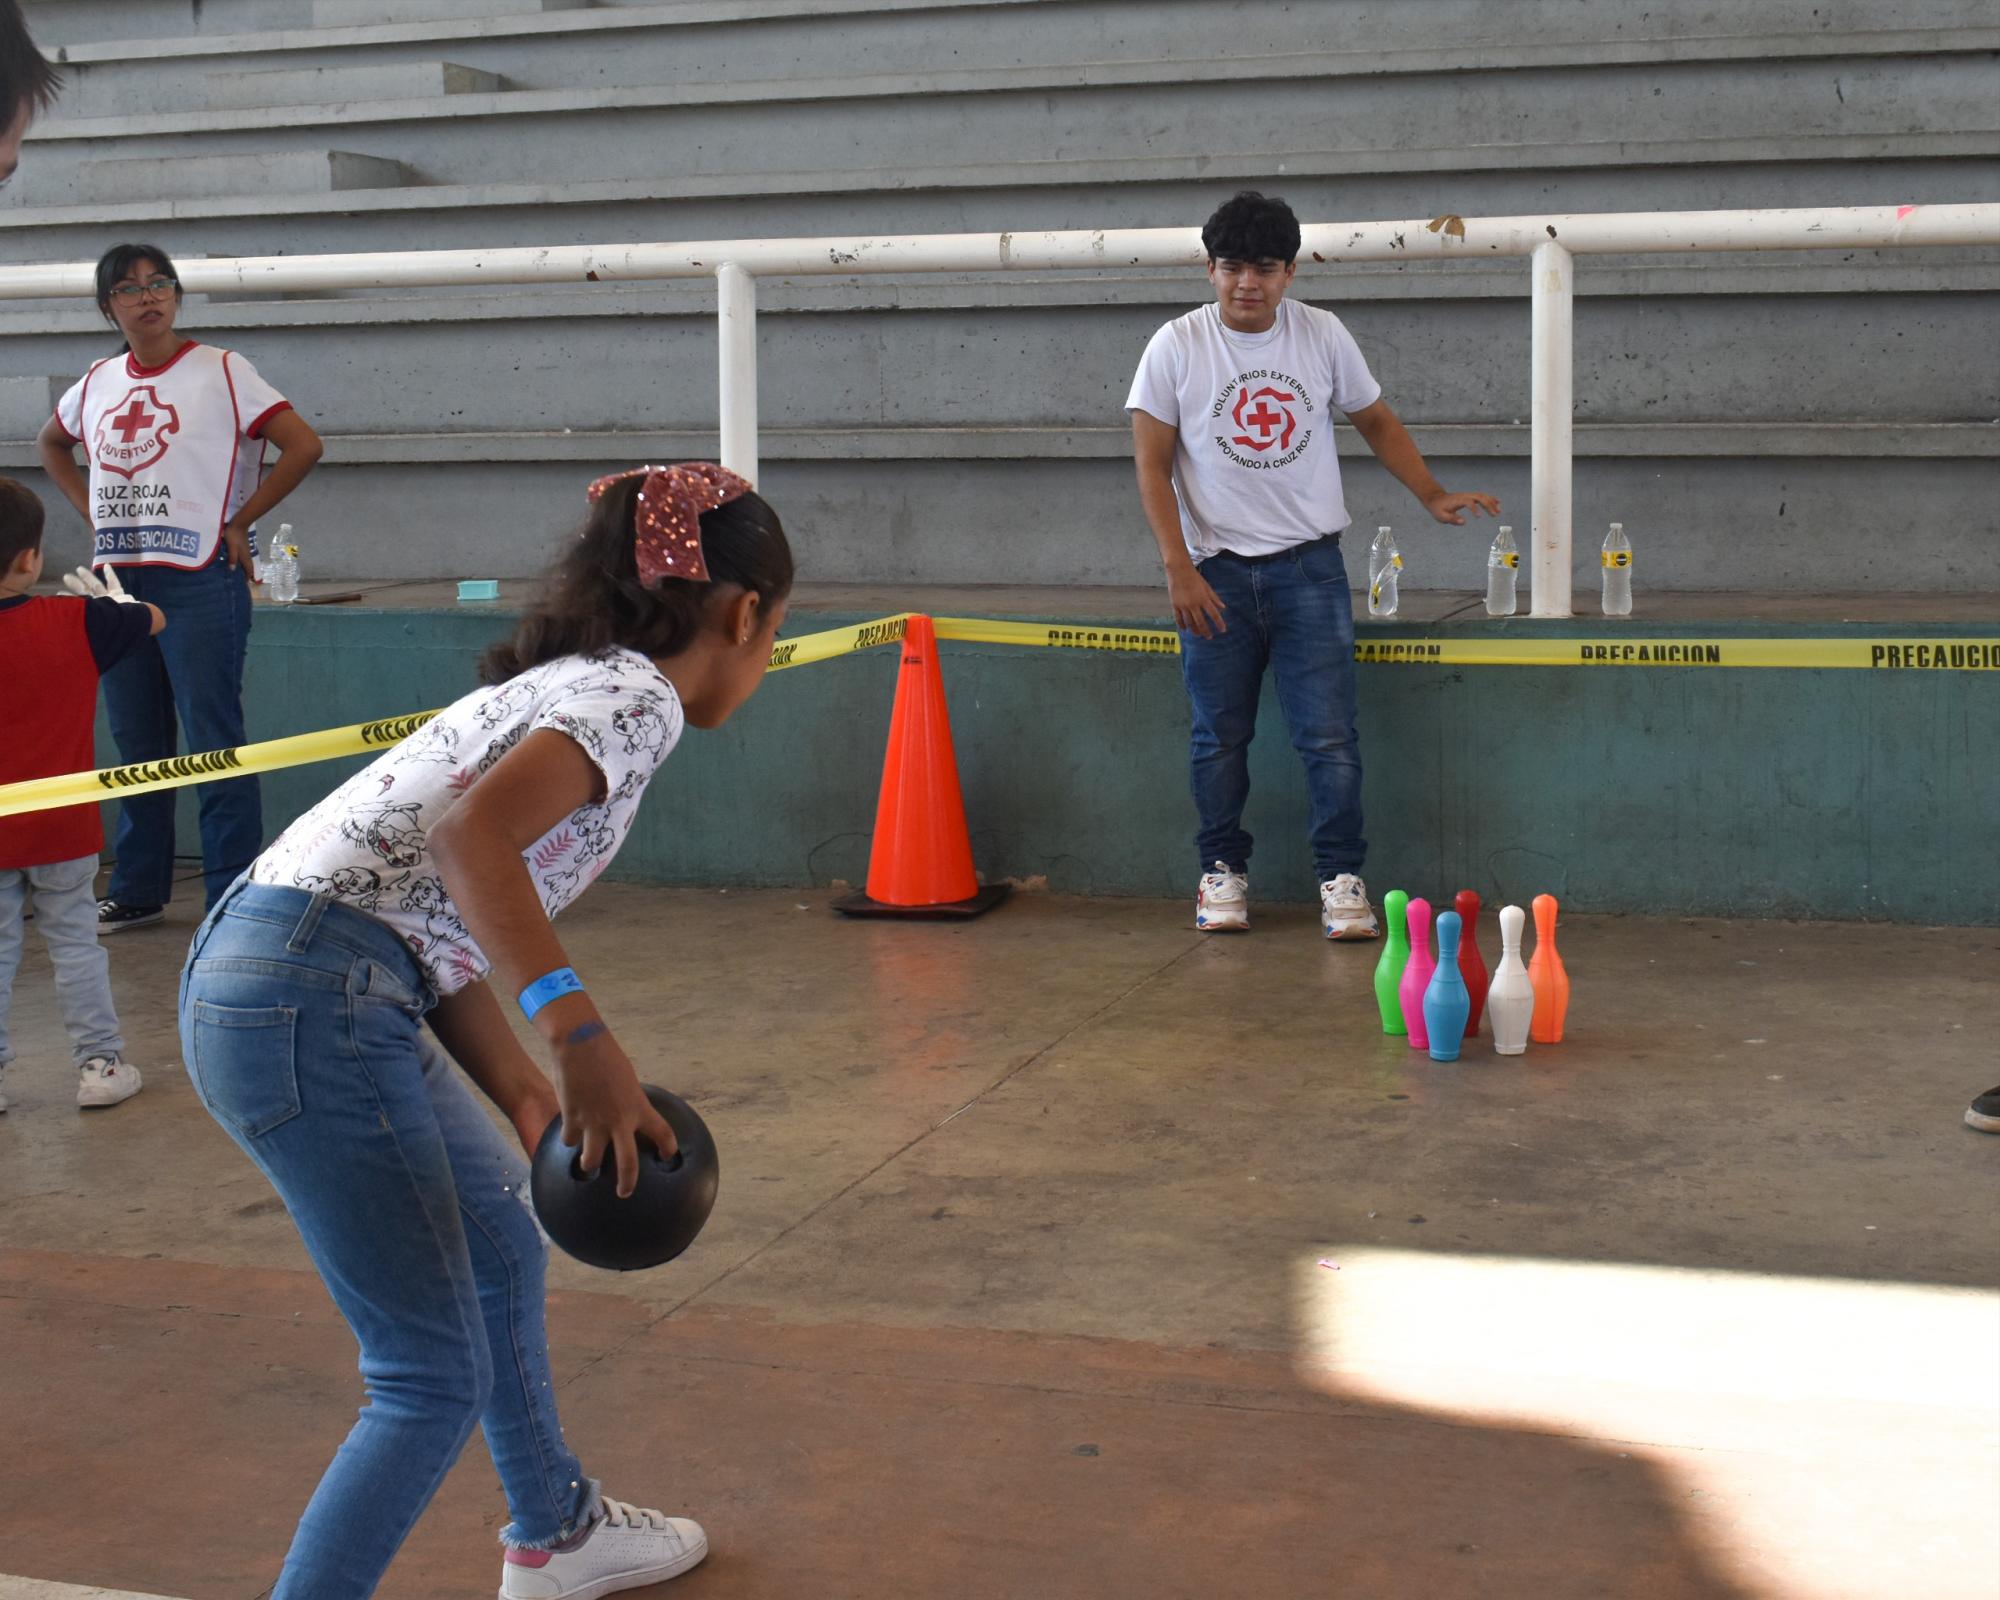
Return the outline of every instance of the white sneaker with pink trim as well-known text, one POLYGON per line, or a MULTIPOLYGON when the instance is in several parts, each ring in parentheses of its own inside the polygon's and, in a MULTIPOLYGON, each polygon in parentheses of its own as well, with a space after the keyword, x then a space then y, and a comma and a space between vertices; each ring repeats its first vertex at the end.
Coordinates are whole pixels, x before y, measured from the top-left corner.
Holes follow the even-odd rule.
POLYGON ((674 1578, 700 1564, 709 1550, 705 1533, 698 1523, 604 1497, 601 1517, 567 1544, 552 1550, 506 1549, 499 1600, 589 1600, 674 1578))

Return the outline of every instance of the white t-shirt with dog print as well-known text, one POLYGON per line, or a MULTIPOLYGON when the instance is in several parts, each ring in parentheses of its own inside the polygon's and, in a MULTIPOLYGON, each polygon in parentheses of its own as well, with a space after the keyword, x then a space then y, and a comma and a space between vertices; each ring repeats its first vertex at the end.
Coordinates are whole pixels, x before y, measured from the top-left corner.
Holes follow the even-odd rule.
POLYGON ((684 731, 684 713, 674 688, 642 653, 618 647, 601 653, 560 657, 465 696, 344 783, 288 827, 251 867, 251 882, 304 889, 368 913, 404 937, 438 994, 449 994, 485 977, 490 964, 463 924, 427 851, 427 835, 475 780, 532 731, 552 727, 573 739, 603 774, 605 798, 577 809, 522 854, 546 913, 553 918, 602 872, 625 840, 649 779, 684 731))

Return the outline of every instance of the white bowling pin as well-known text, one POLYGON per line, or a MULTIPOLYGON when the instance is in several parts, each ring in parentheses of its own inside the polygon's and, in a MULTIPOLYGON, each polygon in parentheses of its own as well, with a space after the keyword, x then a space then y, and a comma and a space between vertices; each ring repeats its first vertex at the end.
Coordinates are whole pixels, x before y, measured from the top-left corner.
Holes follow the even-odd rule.
POLYGON ((1524 1054, 1534 1007, 1534 991, 1520 953, 1526 917, 1521 907, 1509 904, 1498 913, 1503 949, 1488 990, 1486 1007, 1491 1022, 1495 1053, 1502 1055, 1524 1054))

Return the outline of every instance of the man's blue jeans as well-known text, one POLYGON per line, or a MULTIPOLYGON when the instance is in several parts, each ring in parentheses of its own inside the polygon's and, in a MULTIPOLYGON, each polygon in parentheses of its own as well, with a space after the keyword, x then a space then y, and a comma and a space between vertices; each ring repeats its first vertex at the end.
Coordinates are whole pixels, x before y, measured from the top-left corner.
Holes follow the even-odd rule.
POLYGON ((1309 791, 1311 848, 1320 881, 1362 870, 1367 848, 1362 831, 1362 770, 1357 736, 1352 600, 1337 537, 1327 537, 1272 556, 1249 558, 1223 551, 1202 561, 1198 570, 1226 606, 1227 631, 1204 640, 1184 630, 1180 634, 1183 674, 1191 705, 1190 782, 1199 820, 1196 845, 1203 873, 1219 861, 1235 871, 1247 871, 1253 840, 1241 822, 1250 787, 1248 759, 1266 667, 1270 668, 1293 744, 1304 764, 1309 791))
POLYGON ((526 1198, 527 1160, 496 1126, 426 1033, 422 1016, 435 997, 400 937, 368 915, 297 889, 239 883, 197 931, 181 981, 180 1023, 185 1065, 197 1097, 274 1185, 357 1342, 369 1400, 303 1514, 272 1600, 352 1600, 369 1594, 479 1423, 513 1516, 501 1537, 516 1545, 547 1547, 574 1535, 597 1513, 597 1487, 567 1448, 559 1425, 544 1320, 546 1245, 526 1198))
MULTIPOLYGON (((185 733, 188 754, 230 747, 246 742, 241 695, 252 606, 244 574, 219 560, 195 572, 162 567, 123 568, 119 575, 128 593, 161 607, 168 626, 115 664, 102 680, 109 724, 122 761, 130 764, 177 755, 177 731, 185 733)), ((109 898, 134 906, 164 905, 172 895, 176 790, 170 789, 123 799, 114 834, 115 863, 106 892, 109 898)), ((262 849, 261 800, 256 776, 196 785, 207 906, 212 905, 262 849)))

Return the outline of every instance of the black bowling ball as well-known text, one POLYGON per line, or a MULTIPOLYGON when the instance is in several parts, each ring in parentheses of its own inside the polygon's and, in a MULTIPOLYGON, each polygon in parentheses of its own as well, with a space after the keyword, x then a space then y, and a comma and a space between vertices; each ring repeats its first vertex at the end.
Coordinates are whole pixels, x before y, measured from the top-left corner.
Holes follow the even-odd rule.
POLYGON ((619 1272, 655 1267, 680 1255, 697 1236, 713 1208, 719 1184, 719 1163, 715 1144, 704 1122, 684 1100, 663 1089, 647 1084, 645 1094, 673 1131, 680 1148, 665 1161, 645 1139, 638 1140, 639 1176, 631 1196, 618 1197, 614 1155, 608 1150, 597 1172, 585 1176, 579 1168, 580 1148, 562 1144, 562 1118, 552 1121, 539 1142, 532 1164, 531 1191, 534 1209, 550 1239, 569 1255, 590 1265, 619 1272))

